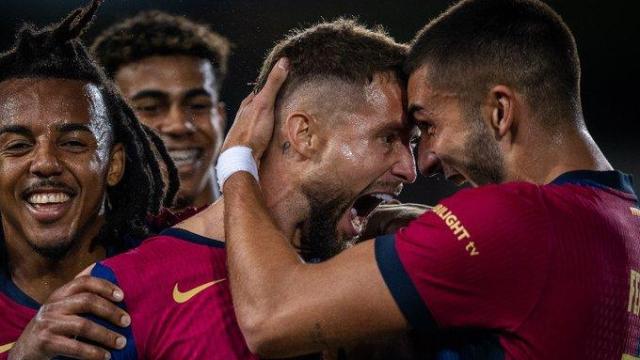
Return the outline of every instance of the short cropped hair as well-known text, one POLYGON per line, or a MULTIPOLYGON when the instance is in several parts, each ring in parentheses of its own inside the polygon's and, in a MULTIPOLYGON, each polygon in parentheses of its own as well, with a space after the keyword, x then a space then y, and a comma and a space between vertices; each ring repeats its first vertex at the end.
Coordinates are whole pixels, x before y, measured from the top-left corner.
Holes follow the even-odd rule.
POLYGON ((427 63, 430 68, 430 81, 434 86, 468 94, 469 102, 477 101, 494 85, 501 84, 511 86, 523 93, 540 119, 548 125, 559 118, 575 119, 577 114, 581 114, 580 95, 580 64, 575 40, 570 30, 558 14, 545 4, 537 0, 464 0, 451 7, 419 31, 412 43, 405 69, 410 74, 427 63))
POLYGON ((261 89, 265 84, 268 74, 279 59, 286 56, 290 64, 290 70, 278 96, 278 102, 306 82, 325 78, 338 79, 350 84, 360 84, 364 85, 372 81, 374 74, 380 72, 393 72, 402 80, 402 65, 406 57, 408 47, 394 41, 381 26, 371 29, 362 25, 354 19, 340 18, 330 22, 322 22, 305 29, 294 29, 283 39, 276 44, 268 54, 263 64, 256 83, 256 90, 261 89))
POLYGON ((92 52, 104 67, 108 75, 112 78, 122 66, 148 57, 160 55, 186 55, 205 59, 211 62, 216 78, 216 85, 219 89, 227 73, 227 63, 230 50, 230 43, 226 38, 210 30, 206 25, 195 23, 182 16, 171 15, 157 10, 153 10, 140 13, 132 18, 127 19, 104 30, 96 39, 91 47, 92 52))

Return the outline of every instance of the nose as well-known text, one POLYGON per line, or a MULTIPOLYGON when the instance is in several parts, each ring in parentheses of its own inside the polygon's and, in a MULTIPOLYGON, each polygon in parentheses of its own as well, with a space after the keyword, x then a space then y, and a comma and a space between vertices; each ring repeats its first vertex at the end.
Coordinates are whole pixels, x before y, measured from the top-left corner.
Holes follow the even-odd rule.
POLYGON ((416 179, 417 176, 416 171, 416 166, 412 148, 409 144, 406 146, 402 146, 400 152, 400 156, 397 162, 393 166, 391 170, 393 175, 399 178, 405 183, 413 183, 416 179))
POLYGON ((57 156, 53 145, 45 144, 40 144, 35 150, 33 159, 30 166, 30 171, 31 173, 40 177, 49 177, 59 175, 62 173, 62 167, 57 156))
POLYGON ((189 111, 185 111, 180 105, 172 105, 166 117, 158 129, 159 133, 174 137, 179 137, 189 135, 195 131, 195 127, 192 122, 192 116, 189 111))
POLYGON ((418 165, 422 174, 427 177, 442 172, 442 165, 440 160, 436 154, 427 149, 420 149, 420 152, 418 161, 418 165))

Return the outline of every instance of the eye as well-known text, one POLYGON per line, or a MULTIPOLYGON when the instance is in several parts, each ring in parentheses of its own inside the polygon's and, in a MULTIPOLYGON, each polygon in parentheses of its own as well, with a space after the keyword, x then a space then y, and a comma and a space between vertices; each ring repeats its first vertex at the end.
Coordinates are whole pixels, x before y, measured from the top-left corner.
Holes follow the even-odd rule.
POLYGON ((71 151, 81 151, 85 149, 87 147, 85 143, 79 140, 75 139, 70 139, 72 140, 67 140, 61 143, 61 147, 71 151))
POLYGON ((8 144, 5 148, 6 151, 10 153, 15 154, 23 153, 30 149, 32 145, 31 143, 24 141, 15 141, 13 142, 8 144))
POLYGON ((157 105, 141 105, 139 106, 135 106, 134 109, 136 112, 147 113, 157 113, 159 109, 159 106, 157 105))
POLYGON ((384 144, 392 144, 398 139, 398 135, 396 134, 388 134, 381 137, 384 144))
POLYGON ((435 134, 435 127, 429 122, 423 121, 417 122, 417 126, 420 132, 421 136, 424 135, 428 137, 434 136, 435 134))

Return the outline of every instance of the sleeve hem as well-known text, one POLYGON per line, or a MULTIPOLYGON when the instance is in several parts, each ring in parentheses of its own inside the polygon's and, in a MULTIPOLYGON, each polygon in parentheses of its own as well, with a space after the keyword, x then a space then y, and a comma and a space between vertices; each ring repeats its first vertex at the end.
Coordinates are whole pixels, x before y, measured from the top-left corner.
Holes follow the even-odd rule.
POLYGON ((421 331, 432 330, 437 327, 434 319, 418 292, 414 284, 405 269, 399 257, 395 244, 395 235, 386 235, 375 238, 375 254, 379 269, 386 284, 402 313, 413 329, 421 331))

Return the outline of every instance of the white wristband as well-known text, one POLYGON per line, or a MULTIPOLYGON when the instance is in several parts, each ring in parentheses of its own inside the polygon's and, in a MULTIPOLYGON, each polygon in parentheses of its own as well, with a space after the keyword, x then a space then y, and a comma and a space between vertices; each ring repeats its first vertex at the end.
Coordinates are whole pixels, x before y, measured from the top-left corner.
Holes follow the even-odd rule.
POLYGON ((234 146, 222 152, 218 159, 216 167, 216 173, 220 191, 223 192, 223 187, 226 180, 233 174, 240 171, 244 171, 249 172, 259 183, 259 179, 257 165, 252 155, 252 149, 245 146, 234 146))

